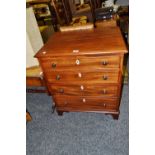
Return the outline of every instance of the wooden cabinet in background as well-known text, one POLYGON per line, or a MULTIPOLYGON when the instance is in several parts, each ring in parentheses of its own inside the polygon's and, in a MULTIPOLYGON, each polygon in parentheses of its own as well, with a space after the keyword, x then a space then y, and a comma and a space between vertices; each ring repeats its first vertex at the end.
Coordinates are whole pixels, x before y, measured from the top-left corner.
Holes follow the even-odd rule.
POLYGON ((28 0, 26 3, 27 8, 30 7, 32 7, 34 11, 35 16, 38 24, 38 26, 44 26, 46 25, 51 26, 51 24, 56 32, 58 30, 57 25, 58 23, 56 13, 53 5, 51 5, 51 0, 28 0))
POLYGON ((50 38, 48 42, 36 55, 41 65, 46 82, 55 103, 56 111, 57 109, 58 114, 62 114, 64 112, 93 112, 104 113, 113 115, 114 119, 118 119, 119 113, 119 109, 121 98, 122 77, 123 61, 124 55, 127 51, 126 47, 119 28, 117 27, 109 27, 102 29, 98 29, 78 31, 63 32, 57 32, 50 38))
POLYGON ((68 25, 72 20, 72 16, 69 3, 68 0, 51 0, 51 4, 54 8, 57 16, 58 21, 60 25, 68 25))

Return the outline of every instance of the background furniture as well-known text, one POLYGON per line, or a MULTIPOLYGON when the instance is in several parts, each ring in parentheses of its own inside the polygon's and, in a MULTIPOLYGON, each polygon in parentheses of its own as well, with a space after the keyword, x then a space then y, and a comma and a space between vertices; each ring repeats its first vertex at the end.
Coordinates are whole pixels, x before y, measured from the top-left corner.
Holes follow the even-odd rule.
POLYGON ((67 32, 65 31, 69 32, 68 31, 83 30, 92 29, 94 28, 94 25, 91 23, 88 23, 84 25, 70 26, 66 26, 60 27, 60 31, 63 32, 67 32))
POLYGON ((57 16, 58 21, 60 25, 66 25, 70 23, 72 18, 72 14, 71 13, 69 4, 68 0, 51 0, 51 4, 54 8, 57 16))
POLYGON ((72 18, 72 21, 69 26, 64 26, 60 27, 60 31, 62 32, 71 31, 78 30, 93 29, 94 28, 94 24, 92 23, 87 23, 87 17, 86 16, 82 16, 80 17, 76 17, 72 18))
POLYGON ((117 17, 116 16, 111 19, 105 20, 99 20, 95 22, 96 29, 97 28, 101 28, 102 29, 106 27, 114 27, 118 26, 117 23, 117 17))
POLYGON ((53 35, 45 46, 37 53, 35 57, 39 59, 40 64, 42 68, 47 86, 54 99, 55 105, 57 111, 60 115, 64 112, 72 111, 91 112, 97 112, 109 114, 113 115, 114 119, 118 119, 121 96, 122 77, 123 71, 123 62, 124 54, 127 50, 120 31, 118 27, 108 27, 103 29, 85 30, 82 31, 58 32, 53 35))
POLYGON ((57 16, 53 5, 51 5, 51 0, 28 0, 26 4, 27 4, 27 7, 31 7, 33 8, 36 19, 39 26, 43 26, 45 25, 52 26, 56 32, 58 28, 57 27, 58 22, 57 20, 57 16))
POLYGON ((85 2, 85 3, 81 5, 80 1, 73 0, 69 0, 70 8, 71 8, 71 12, 73 17, 80 16, 87 16, 88 20, 88 22, 93 22, 93 19, 90 5, 89 0, 83 2, 85 2))
POLYGON ((35 86, 33 87, 41 86, 39 87, 44 86, 45 86, 42 74, 42 70, 41 70, 40 66, 32 66, 34 67, 27 68, 26 71, 26 86, 32 87, 35 86))
POLYGON ((51 35, 53 35, 55 31, 54 31, 53 27, 49 26, 41 26, 39 27, 42 38, 44 43, 46 43, 51 35))
POLYGON ((128 46, 128 41, 129 27, 129 6, 121 6, 118 11, 119 19, 119 25, 125 40, 128 46))
MULTIPOLYGON (((120 28, 125 41, 128 49, 129 47, 129 6, 121 6, 118 11, 117 13, 119 17, 119 21, 118 24, 120 28)), ((128 83, 129 73, 128 74, 129 66, 129 53, 125 55, 124 60, 124 83, 128 83)))
POLYGON ((27 33, 26 34, 26 80, 27 92, 47 92, 46 89, 43 78, 41 74, 41 69, 39 66, 38 60, 35 58, 34 57, 35 53, 43 46, 43 42, 41 34, 35 17, 34 12, 32 7, 30 7, 26 9, 26 29, 27 33), (35 88, 38 87, 45 87, 45 90, 35 88), (33 89, 29 89, 28 87, 33 87, 33 89))

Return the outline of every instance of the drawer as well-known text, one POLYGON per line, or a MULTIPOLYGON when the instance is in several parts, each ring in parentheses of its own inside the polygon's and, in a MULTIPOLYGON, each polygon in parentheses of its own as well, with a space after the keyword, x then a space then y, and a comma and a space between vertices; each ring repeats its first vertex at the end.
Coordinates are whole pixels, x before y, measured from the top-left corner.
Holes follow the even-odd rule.
POLYGON ((41 59, 41 63, 43 68, 49 70, 55 71, 56 70, 63 70, 67 69, 68 70, 72 70, 73 68, 79 70, 84 69, 88 69, 88 66, 91 69, 101 68, 99 69, 106 68, 119 68, 120 66, 120 56, 99 56, 93 57, 76 56, 72 57, 63 57, 47 58, 41 59))
POLYGON ((69 107, 76 108, 85 108, 83 107, 87 108, 91 107, 95 108, 96 107, 104 109, 117 109, 118 105, 118 98, 105 98, 102 96, 76 96, 62 95, 64 96, 60 95, 54 95, 54 99, 56 103, 57 106, 60 107, 66 107, 71 108, 69 107))
POLYGON ((73 83, 78 83, 78 84, 82 82, 85 83, 117 83, 119 82, 119 71, 115 70, 98 70, 94 71, 91 71, 93 72, 87 71, 80 72, 72 71, 65 71, 57 72, 59 71, 51 72, 45 72, 46 77, 48 82, 51 83, 61 83, 66 84, 66 82, 73 83))
POLYGON ((93 95, 101 95, 107 97, 117 97, 118 95, 118 88, 117 84, 116 86, 108 86, 101 84, 95 85, 91 84, 87 84, 83 83, 85 84, 78 84, 80 85, 75 84, 53 85, 55 84, 51 85, 50 84, 50 89, 53 95, 54 94, 71 95, 88 95, 86 96, 93 95))

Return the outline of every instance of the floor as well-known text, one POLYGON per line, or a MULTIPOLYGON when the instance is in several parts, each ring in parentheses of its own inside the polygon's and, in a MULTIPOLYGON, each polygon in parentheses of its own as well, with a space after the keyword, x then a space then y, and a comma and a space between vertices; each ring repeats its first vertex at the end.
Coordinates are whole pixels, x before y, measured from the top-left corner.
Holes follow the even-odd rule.
POLYGON ((128 139, 129 139, 129 104, 128 106, 129 101, 128 98, 129 94, 128 85, 124 85, 123 90, 121 103, 120 110, 120 115, 119 120, 113 120, 111 116, 102 114, 92 113, 64 113, 63 116, 58 116, 56 112, 53 115, 51 112, 52 103, 51 105, 51 98, 45 94, 27 93, 27 107, 32 117, 32 121, 27 123, 27 128, 26 145, 27 147, 26 151, 27 155, 128 155, 129 143, 128 139))

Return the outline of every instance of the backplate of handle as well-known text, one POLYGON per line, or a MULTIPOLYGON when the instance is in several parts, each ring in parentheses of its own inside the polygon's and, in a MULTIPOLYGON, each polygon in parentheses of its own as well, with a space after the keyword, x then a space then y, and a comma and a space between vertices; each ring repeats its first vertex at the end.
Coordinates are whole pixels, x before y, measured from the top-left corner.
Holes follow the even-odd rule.
POLYGON ((105 90, 104 88, 102 91, 103 94, 106 94, 107 92, 106 88, 105 90))
POLYGON ((103 78, 103 80, 107 80, 108 78, 108 76, 104 75, 103 78))
POLYGON ((52 68, 56 68, 56 64, 54 62, 52 65, 52 68))
POLYGON ((108 62, 106 60, 102 62, 102 66, 103 64, 104 66, 108 64, 108 62))
POLYGON ((58 89, 59 94, 60 93, 64 93, 64 89, 63 88, 59 88, 61 89, 58 89))
POLYGON ((60 80, 60 75, 56 75, 56 80, 60 80))

